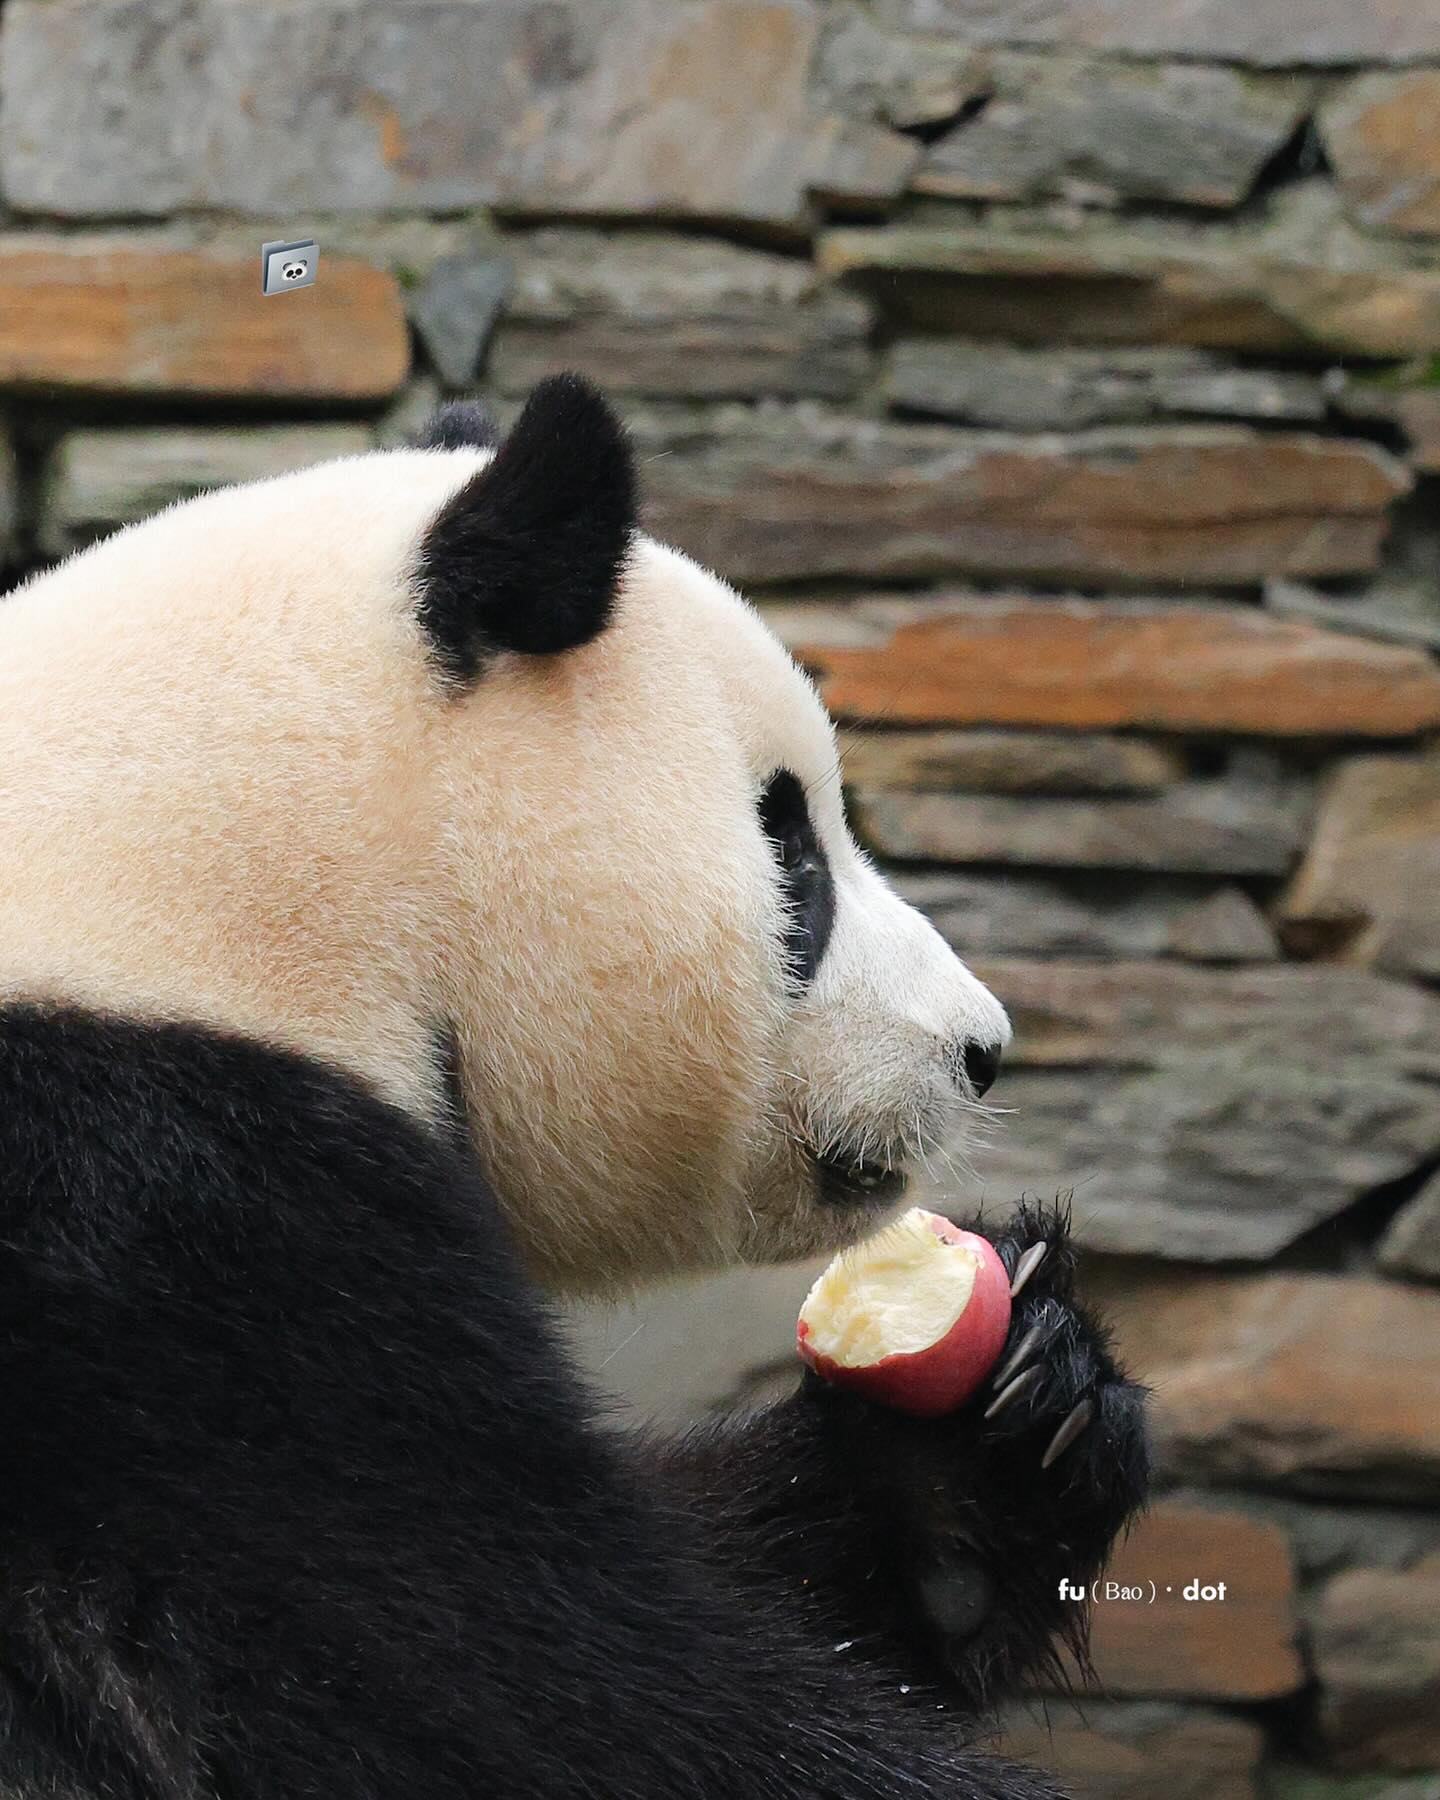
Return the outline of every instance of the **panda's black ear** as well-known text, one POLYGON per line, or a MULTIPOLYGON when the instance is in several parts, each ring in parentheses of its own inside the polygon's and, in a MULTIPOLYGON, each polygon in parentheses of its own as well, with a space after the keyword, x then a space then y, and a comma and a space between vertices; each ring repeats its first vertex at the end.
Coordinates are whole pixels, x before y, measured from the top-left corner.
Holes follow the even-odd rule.
POLYGON ((565 374, 545 380, 533 390, 519 419, 491 462, 471 478, 437 515, 422 540, 417 565, 419 615, 437 660, 450 676, 468 682, 478 677, 488 653, 505 650, 544 655, 570 649, 595 638, 608 622, 637 519, 634 464, 623 428, 598 392, 579 376, 565 374))

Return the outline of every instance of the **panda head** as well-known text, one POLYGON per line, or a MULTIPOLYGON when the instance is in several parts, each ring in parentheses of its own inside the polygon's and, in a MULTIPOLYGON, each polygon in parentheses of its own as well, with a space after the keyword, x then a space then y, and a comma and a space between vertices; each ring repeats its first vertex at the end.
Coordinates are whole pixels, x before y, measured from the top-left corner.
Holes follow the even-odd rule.
POLYGON ((679 1268, 786 1258, 833 1248, 870 1230, 897 1201, 906 1164, 985 1091, 1009 1032, 1004 1012, 923 918, 894 895, 848 834, 832 728, 811 685, 752 610, 712 574, 636 532, 634 467, 621 428, 590 387, 567 376, 541 385, 501 446, 475 408, 446 408, 419 446, 353 458, 189 501, 69 560, 0 606, 0 817, 0 987, 246 1030, 326 1057, 433 1124, 469 1133, 535 1271, 560 1288, 614 1284, 679 1268))

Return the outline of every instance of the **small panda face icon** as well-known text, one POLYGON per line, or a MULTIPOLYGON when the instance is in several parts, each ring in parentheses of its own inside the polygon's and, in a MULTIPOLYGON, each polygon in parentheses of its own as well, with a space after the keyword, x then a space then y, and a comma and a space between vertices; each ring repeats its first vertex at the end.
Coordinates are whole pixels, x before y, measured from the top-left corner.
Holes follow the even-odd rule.
POLYGON ((275 240, 263 244, 261 257, 262 293, 267 295, 294 291, 312 286, 317 280, 319 245, 315 239, 275 240))

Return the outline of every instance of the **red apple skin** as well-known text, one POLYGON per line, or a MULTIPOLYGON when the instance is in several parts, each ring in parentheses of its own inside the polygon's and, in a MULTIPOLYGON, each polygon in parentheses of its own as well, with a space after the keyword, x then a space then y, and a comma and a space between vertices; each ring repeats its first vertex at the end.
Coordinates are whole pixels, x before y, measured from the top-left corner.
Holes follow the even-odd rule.
POLYGON ((802 1316, 797 1327, 797 1350, 803 1361, 825 1380, 887 1408, 917 1417, 936 1418, 956 1410, 977 1391, 998 1361, 1008 1336, 1011 1314, 1010 1279, 993 1245, 977 1234, 965 1232, 936 1217, 931 1226, 946 1242, 967 1244, 981 1259, 968 1305, 947 1333, 922 1351, 887 1356, 872 1364, 847 1367, 816 1351, 809 1341, 809 1329, 802 1316))

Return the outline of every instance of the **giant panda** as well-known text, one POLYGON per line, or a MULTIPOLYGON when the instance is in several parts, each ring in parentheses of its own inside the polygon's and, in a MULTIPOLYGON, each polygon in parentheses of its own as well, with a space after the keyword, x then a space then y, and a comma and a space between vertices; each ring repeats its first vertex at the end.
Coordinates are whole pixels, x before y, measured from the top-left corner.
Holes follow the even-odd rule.
POLYGON ((866 861, 846 830, 833 735, 814 691, 752 610, 714 576, 637 532, 635 474, 621 427, 593 389, 566 376, 539 386, 503 444, 470 404, 444 410, 422 442, 188 500, 32 579, 0 605, 0 1779, 5 1800, 498 1800, 521 1796, 1034 1800, 1057 1789, 976 1742, 983 1710, 1082 1630, 1058 1584, 1090 1581, 1145 1489, 1143 1402, 1071 1292, 1074 1258, 1060 1212, 1026 1206, 992 1229, 1008 1269, 1040 1264, 1017 1299, 1005 1388, 939 1422, 901 1419, 809 1379, 772 1408, 668 1442, 617 1430, 565 1355, 550 1296, 613 1289, 669 1271, 798 1257, 858 1239, 897 1207, 907 1161, 990 1084, 1009 1031, 1003 1009, 866 861))

